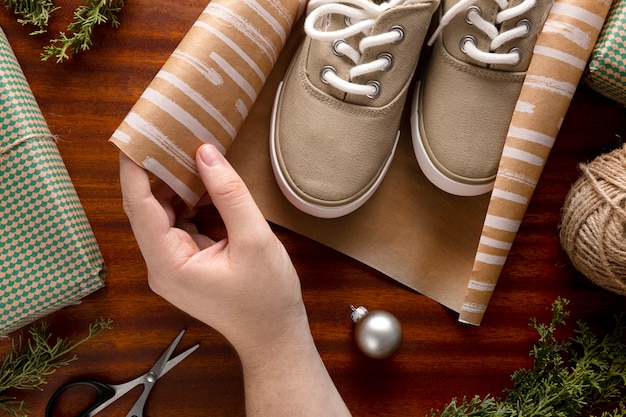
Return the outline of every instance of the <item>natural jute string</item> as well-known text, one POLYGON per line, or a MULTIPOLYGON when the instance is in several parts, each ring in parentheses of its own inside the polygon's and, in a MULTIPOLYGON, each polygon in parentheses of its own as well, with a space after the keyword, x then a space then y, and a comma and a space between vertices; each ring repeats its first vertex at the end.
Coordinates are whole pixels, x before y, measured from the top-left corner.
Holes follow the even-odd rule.
POLYGON ((11 143, 6 146, 0 148, 0 157, 7 153, 21 144, 31 140, 39 138, 44 139, 52 139, 55 143, 59 140, 55 135, 37 134, 32 134, 30 135, 26 135, 11 143))
POLYGON ((598 157, 591 162, 580 166, 582 175, 573 185, 565 200, 560 227, 560 236, 561 244, 574 266, 594 283, 617 294, 626 295, 626 144, 623 147, 598 157))

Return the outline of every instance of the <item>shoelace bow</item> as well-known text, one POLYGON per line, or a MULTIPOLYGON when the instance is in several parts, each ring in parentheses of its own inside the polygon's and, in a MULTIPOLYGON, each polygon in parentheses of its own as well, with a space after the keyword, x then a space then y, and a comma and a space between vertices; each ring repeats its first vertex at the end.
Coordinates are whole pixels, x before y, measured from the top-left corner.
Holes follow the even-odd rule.
POLYGON ((505 21, 522 16, 538 4, 538 0, 526 0, 516 6, 509 7, 509 0, 494 0, 498 5, 500 10, 493 23, 483 19, 479 8, 473 5, 479 0, 461 0, 443 15, 439 24, 429 41, 427 45, 432 45, 443 29, 452 19, 461 13, 465 13, 467 22, 477 27, 491 39, 488 51, 479 50, 474 39, 468 36, 462 39, 461 48, 466 54, 477 61, 487 64, 494 64, 517 65, 521 59, 521 51, 515 47, 506 53, 499 53, 495 52, 500 46, 514 39, 527 36, 530 32, 530 21, 522 20, 512 29, 501 32, 500 25, 505 21))
POLYGON ((313 39, 333 42, 333 53, 346 57, 351 60, 354 65, 349 72, 349 79, 345 80, 339 77, 333 67, 327 66, 321 69, 320 75, 323 81, 346 93, 367 96, 373 99, 380 94, 381 86, 377 81, 370 81, 365 84, 360 84, 352 81, 357 77, 378 71, 388 70, 393 65, 393 56, 387 53, 381 54, 373 61, 361 63, 361 56, 369 48, 396 43, 402 40, 405 32, 399 27, 393 27, 387 32, 375 35, 369 35, 371 29, 380 15, 387 10, 400 4, 418 3, 425 0, 392 0, 378 4, 368 0, 347 0, 339 2, 335 0, 310 0, 308 6, 308 14, 304 26, 307 35, 313 39), (341 29, 326 32, 324 22, 333 15, 344 16, 347 26, 341 29), (346 40, 362 32, 366 36, 361 39, 357 49, 351 46, 346 40), (321 28, 318 28, 318 22, 321 22, 321 28))

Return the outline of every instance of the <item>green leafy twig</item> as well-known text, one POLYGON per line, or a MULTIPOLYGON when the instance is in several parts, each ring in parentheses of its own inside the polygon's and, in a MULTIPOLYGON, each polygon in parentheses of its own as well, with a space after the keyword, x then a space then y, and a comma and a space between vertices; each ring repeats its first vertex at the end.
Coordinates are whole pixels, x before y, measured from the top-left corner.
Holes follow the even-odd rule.
POLYGON ((21 335, 13 341, 11 349, 6 355, 4 361, 0 366, 0 411, 4 411, 5 415, 16 416, 27 416, 23 403, 13 397, 1 396, 2 392, 8 389, 26 390, 31 389, 42 389, 41 385, 46 384, 46 377, 52 374, 59 368, 69 364, 77 359, 77 355, 67 356, 71 351, 104 331, 112 328, 112 320, 98 319, 89 326, 88 335, 82 339, 75 342, 71 340, 59 338, 52 342, 47 323, 43 323, 39 326, 34 326, 29 329, 30 337, 25 344, 21 335))
POLYGON ((12 397, 0 396, 0 415, 4 416, 19 417, 28 417, 28 411, 25 407, 23 401, 19 401, 12 397))
POLYGON ((49 45, 44 47, 44 52, 40 55, 43 62, 55 57, 58 63, 70 58, 70 55, 88 50, 93 45, 92 34, 94 28, 99 25, 109 22, 112 27, 117 28, 120 23, 116 13, 120 12, 124 6, 124 0, 87 0, 87 5, 79 6, 74 13, 74 21, 68 25, 67 32, 60 32, 59 38, 51 40, 49 45))
MULTIPOLYGON (((95 27, 109 22, 113 28, 118 28, 120 24, 117 14, 124 8, 124 0, 86 0, 85 4, 77 7, 73 15, 73 20, 64 32, 60 32, 57 38, 50 40, 50 44, 44 47, 44 52, 40 55, 43 62, 55 57, 57 63, 63 62, 75 54, 90 49, 93 44, 92 34, 95 27)), ((4 0, 5 7, 12 10, 18 17, 17 21, 23 25, 32 25, 38 28, 29 34, 38 35, 46 32, 49 24, 50 15, 61 7, 55 7, 53 0, 4 0)))
POLYGON ((529 325, 539 333, 539 341, 532 347, 531 354, 535 359, 532 369, 521 369, 512 374, 513 388, 506 390, 504 399, 487 396, 483 398, 476 396, 469 400, 465 397, 459 404, 455 398, 441 411, 431 411, 431 416, 446 417, 470 416, 475 417, 564 417, 590 416, 601 411, 601 417, 626 417, 626 349, 624 317, 618 316, 613 331, 601 338, 597 337, 584 322, 579 321, 573 337, 562 342, 554 335, 559 326, 564 325, 569 314, 564 308, 569 304, 567 300, 559 298, 553 303, 552 310, 553 316, 551 322, 546 324, 538 324, 534 318, 529 325))
POLYGON ((50 15, 60 8, 53 5, 53 0, 4 0, 6 9, 12 10, 17 15, 22 17, 17 19, 17 22, 23 25, 33 25, 39 28, 29 34, 34 35, 41 34, 46 32, 49 22, 50 15))

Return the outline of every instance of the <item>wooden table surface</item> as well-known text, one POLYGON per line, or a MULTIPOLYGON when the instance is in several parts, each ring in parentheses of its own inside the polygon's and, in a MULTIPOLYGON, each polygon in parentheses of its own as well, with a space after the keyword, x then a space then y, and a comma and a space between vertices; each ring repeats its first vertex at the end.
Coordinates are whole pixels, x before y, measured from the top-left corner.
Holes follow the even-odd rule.
MULTIPOLYGON (((549 319, 549 306, 558 295, 570 299, 573 319, 581 318, 599 326, 625 307, 624 299, 594 286, 573 268, 560 247, 557 229, 564 197, 578 175, 577 164, 620 146, 622 138, 626 138, 626 110, 582 86, 576 94, 513 247, 481 327, 458 324, 457 314, 355 260, 288 230, 275 227, 299 271, 314 338, 336 384, 355 416, 425 416, 431 408, 441 408, 454 397, 492 394, 497 396, 510 386, 510 373, 532 363, 528 353, 537 336, 528 326, 529 318, 549 319), (380 362, 365 357, 356 349, 348 304, 388 310, 400 318, 405 334, 403 345, 394 357, 380 362)), ((219 334, 177 310, 149 290, 143 262, 121 206, 118 175, 118 152, 107 140, 206 5, 207 0, 128 1, 121 16, 120 29, 97 29, 93 49, 64 64, 39 61, 39 54, 48 37, 28 37, 29 29, 18 25, 10 11, 0 11, 0 21, 53 133, 60 137, 58 145, 101 248, 108 267, 107 286, 76 304, 46 317, 54 334, 80 338, 90 322, 101 316, 113 319, 115 327, 76 350, 80 360, 50 376, 44 390, 13 393, 25 401, 34 416, 41 416, 53 390, 74 378, 97 377, 109 382, 123 382, 147 371, 182 328, 187 330, 179 349, 200 342, 201 348, 157 383, 147 405, 146 416, 244 416, 242 374, 236 353, 219 334)), ((57 1, 64 8, 53 16, 50 36, 67 26, 77 2, 57 1)), ((102 413, 102 417, 125 415, 139 394, 135 391, 102 413)), ((203 225, 219 222, 213 210, 202 212, 203 225)))

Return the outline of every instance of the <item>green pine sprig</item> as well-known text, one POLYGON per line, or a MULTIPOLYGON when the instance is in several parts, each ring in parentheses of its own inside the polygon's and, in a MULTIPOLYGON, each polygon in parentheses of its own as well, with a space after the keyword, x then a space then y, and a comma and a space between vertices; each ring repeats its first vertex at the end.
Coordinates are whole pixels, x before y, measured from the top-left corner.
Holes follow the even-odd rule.
POLYGON ((12 397, 7 397, 0 395, 0 415, 4 416, 19 417, 28 417, 28 410, 26 409, 23 401, 19 401, 12 397))
POLYGON ((462 416, 481 417, 569 417, 600 415, 602 417, 626 417, 626 346, 624 317, 618 316, 613 331, 601 338, 597 337, 584 322, 579 321, 572 337, 566 340, 559 340, 556 335, 557 329, 564 325, 569 314, 565 309, 569 301, 559 297, 552 305, 552 320, 548 323, 539 324, 533 318, 529 325, 539 333, 539 340, 533 347, 530 354, 534 357, 533 367, 529 369, 521 369, 512 374, 513 388, 504 391, 504 399, 491 396, 467 398, 463 398, 460 404, 455 398, 440 411, 431 410, 431 417, 458 417, 462 416))
MULTIPOLYGON (((42 62, 56 57, 56 62, 60 63, 68 59, 73 55, 90 49, 93 44, 92 34, 95 27, 108 23, 114 28, 118 28, 120 24, 117 14, 124 8, 124 0, 85 0, 86 4, 78 6, 73 15, 73 20, 68 26, 66 30, 59 33, 58 38, 52 39, 41 54, 42 62)), ((29 35, 39 35, 47 31, 51 14, 61 8, 55 6, 52 0, 4 0, 6 9, 12 10, 18 17, 17 22, 23 25, 32 25, 37 28, 29 35)))
POLYGON ((47 383, 46 378, 61 367, 66 366, 77 359, 77 355, 67 356, 76 348, 104 331, 112 328, 112 321, 101 318, 90 324, 87 337, 75 342, 73 340, 58 338, 54 341, 51 340, 51 335, 48 331, 48 323, 42 323, 38 326, 34 326, 29 329, 30 338, 25 342, 21 335, 13 341, 11 349, 7 352, 4 360, 0 367, 0 415, 19 417, 28 415, 23 402, 16 399, 2 394, 6 389, 16 389, 21 390, 42 389, 41 386, 47 383))
POLYGON ((33 35, 38 35, 46 32, 49 23, 50 15, 60 8, 53 5, 53 0, 4 0, 6 9, 13 10, 13 13, 21 17, 17 19, 17 22, 23 25, 33 25, 38 28, 29 34, 33 35))
POLYGON ((109 22, 112 27, 117 28, 121 25, 116 13, 121 11, 124 6, 124 0, 87 0, 87 5, 79 6, 74 13, 74 20, 68 26, 66 32, 60 32, 59 37, 50 41, 50 45, 44 47, 44 51, 41 55, 41 60, 46 61, 55 57, 58 64, 69 58, 73 54, 88 50, 93 45, 92 34, 95 27, 109 22))

